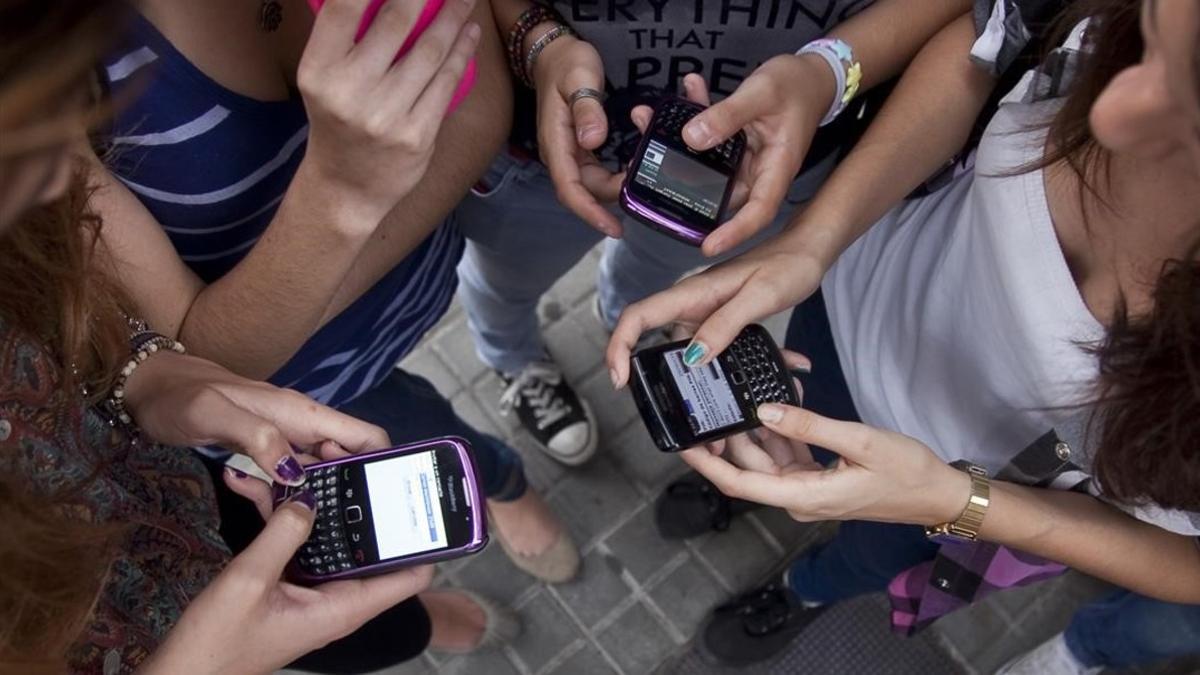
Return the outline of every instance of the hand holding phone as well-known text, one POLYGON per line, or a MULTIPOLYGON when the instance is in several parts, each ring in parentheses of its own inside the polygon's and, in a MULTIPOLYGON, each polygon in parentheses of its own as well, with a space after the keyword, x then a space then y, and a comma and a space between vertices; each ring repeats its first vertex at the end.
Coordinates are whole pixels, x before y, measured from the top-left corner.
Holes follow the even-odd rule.
POLYGON ((664 452, 676 452, 724 438, 762 426, 757 417, 757 408, 764 403, 781 403, 794 406, 800 406, 800 397, 779 349, 765 328, 756 323, 745 328, 726 350, 704 365, 690 366, 685 363, 685 353, 690 342, 686 340, 646 349, 634 354, 631 360, 631 389, 639 412, 657 447, 664 452))
POLYGON ((484 501, 467 441, 454 437, 447 437, 313 464, 306 466, 307 482, 298 487, 275 484, 274 501, 280 505, 298 491, 311 490, 316 498, 316 522, 311 534, 286 570, 290 580, 309 585, 336 579, 370 576, 397 569, 461 557, 482 550, 488 541, 484 501))
MULTIPOLYGON (((400 47, 396 56, 397 61, 409 52, 418 38, 432 22, 444 5, 444 0, 427 0, 412 30, 400 47)), ((477 62, 473 57, 469 62, 450 103, 447 114, 452 113, 470 92, 474 85, 477 75, 477 62)), ((356 42, 361 40, 387 0, 371 0, 365 10, 355 38, 356 42)), ((307 0, 314 13, 318 12, 324 3, 324 0, 307 0)))
POLYGON ((690 120, 704 110, 703 106, 683 98, 669 97, 660 102, 627 171, 620 195, 620 205, 634 219, 666 235, 693 246, 700 246, 706 236, 720 225, 725 215, 746 146, 746 135, 740 131, 727 140, 707 150, 694 150, 683 140, 682 131, 690 120))
POLYGON ((139 675, 176 675, 180 673, 271 673, 299 657, 353 631, 382 612, 427 588, 433 578, 433 567, 414 567, 359 582, 331 583, 304 593, 280 579, 280 571, 305 539, 314 520, 308 495, 280 506, 269 518, 263 530, 189 605, 161 643, 138 668, 139 675))

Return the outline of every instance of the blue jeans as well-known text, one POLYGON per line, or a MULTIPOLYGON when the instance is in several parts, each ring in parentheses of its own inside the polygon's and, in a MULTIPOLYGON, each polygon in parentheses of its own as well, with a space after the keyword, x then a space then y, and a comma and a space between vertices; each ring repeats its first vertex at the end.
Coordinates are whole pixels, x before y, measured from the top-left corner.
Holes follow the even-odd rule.
POLYGON ((1086 666, 1122 669, 1151 664, 1157 661, 1200 654, 1200 605, 1185 605, 1162 602, 1122 590, 1085 606, 1077 611, 1065 633, 1065 640, 1072 654, 1086 666))
POLYGON ((398 445, 448 435, 460 436, 471 444, 482 484, 481 488, 488 498, 497 501, 512 501, 521 497, 525 492, 527 484, 520 456, 502 441, 474 429, 456 414, 447 400, 424 378, 398 369, 394 369, 384 382, 341 407, 342 412, 380 426, 387 431, 393 443, 398 445))
MULTIPOLYGON (((1079 608, 1064 636, 1069 649, 1081 662, 1090 667, 1129 668, 1168 659, 1200 653, 1200 605, 1184 605, 1161 602, 1123 590, 1079 608)), ((923 527, 859 521, 843 522, 835 538, 827 544, 807 552, 794 562, 788 571, 789 586, 803 600, 833 604, 862 594, 883 591, 896 575, 936 556, 939 547, 925 537, 923 527)), ((813 359, 813 373, 802 378, 805 407, 828 417, 859 421, 839 360, 820 291, 794 310, 784 345, 813 359)), ((817 458, 824 462, 833 457, 831 453, 817 458)))
MULTIPOLYGON (((511 374, 544 357, 545 348, 540 335, 536 307, 542 295, 604 237, 559 203, 548 172, 539 162, 518 159, 506 153, 499 156, 481 181, 481 187, 466 197, 455 211, 455 219, 469 243, 459 268, 460 294, 480 358, 493 368, 511 374)), ((607 328, 612 328, 625 306, 671 286, 687 271, 719 261, 703 257, 698 248, 675 241, 627 218, 623 220, 624 238, 606 240, 599 268, 598 281, 601 317, 607 328)), ((780 229, 794 207, 810 198, 832 165, 832 159, 809 171, 794 184, 774 224, 752 241, 757 242, 780 229)), ((752 245, 744 244, 737 253, 752 245)))

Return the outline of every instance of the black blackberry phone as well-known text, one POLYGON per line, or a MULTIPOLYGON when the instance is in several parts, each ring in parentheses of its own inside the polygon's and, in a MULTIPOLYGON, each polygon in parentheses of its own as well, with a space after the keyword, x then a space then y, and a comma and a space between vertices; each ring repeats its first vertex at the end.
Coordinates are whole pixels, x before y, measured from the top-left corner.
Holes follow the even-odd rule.
POLYGON ((693 150, 682 138, 682 129, 695 116, 704 110, 703 106, 681 98, 670 97, 661 101, 629 167, 620 194, 620 205, 631 217, 659 232, 693 246, 700 246, 706 236, 721 224, 733 190, 736 175, 746 147, 746 135, 741 131, 717 146, 705 151, 693 150))
POLYGON ((779 349, 766 329, 757 323, 746 327, 726 350, 705 366, 689 367, 684 363, 684 354, 689 342, 683 341, 649 348, 636 353, 631 360, 631 387, 639 412, 657 447, 664 452, 676 452, 759 427, 756 408, 763 403, 779 403, 796 406, 800 405, 800 397, 779 349))

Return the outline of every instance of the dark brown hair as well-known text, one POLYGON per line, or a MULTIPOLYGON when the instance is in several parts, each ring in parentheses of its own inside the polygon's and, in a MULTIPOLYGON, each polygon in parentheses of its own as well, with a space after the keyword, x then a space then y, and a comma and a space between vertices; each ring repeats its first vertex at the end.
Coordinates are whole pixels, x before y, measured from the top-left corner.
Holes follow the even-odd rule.
MULTIPOLYGON (((1152 502, 1164 508, 1200 511, 1200 226, 1197 222, 1197 243, 1163 265, 1153 291, 1153 309, 1145 315, 1131 315, 1123 302, 1119 304, 1103 342, 1089 347, 1098 358, 1100 371, 1091 426, 1091 440, 1095 442, 1094 470, 1104 493, 1128 503, 1152 502)), ((1051 150, 1040 167, 1063 161, 1075 172, 1086 192, 1102 202, 1109 178, 1109 153, 1094 139, 1089 124, 1090 109, 1111 80, 1121 71, 1140 62, 1144 47, 1140 26, 1140 0, 1093 0, 1078 3, 1062 25, 1066 30, 1084 17, 1093 17, 1085 41, 1086 53, 1066 101, 1051 123, 1049 131, 1051 150)), ((1200 96, 1200 78, 1194 84, 1200 96)))
MULTIPOLYGON (((99 394, 126 348, 119 296, 93 265, 100 223, 87 209, 87 193, 81 172, 76 172, 69 193, 51 204, 32 209, 0 237, 0 313, 9 326, 42 340, 61 364, 62 384, 73 395, 79 395, 79 385, 87 384, 99 394)), ((53 498, 31 494, 20 476, 0 475, 0 669, 24 672, 63 671, 65 650, 78 636, 101 588, 122 527, 92 524, 59 512, 53 498)), ((64 151, 70 141, 80 137, 88 111, 81 105, 98 56, 125 16, 124 4, 113 0, 0 0, 0 174, 8 181, 34 153, 64 151)))

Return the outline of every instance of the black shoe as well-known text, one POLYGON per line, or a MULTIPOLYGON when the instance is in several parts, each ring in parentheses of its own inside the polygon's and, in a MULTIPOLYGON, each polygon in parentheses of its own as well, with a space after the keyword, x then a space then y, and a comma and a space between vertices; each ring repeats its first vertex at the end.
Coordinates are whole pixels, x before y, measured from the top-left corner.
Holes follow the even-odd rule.
POLYGON ((597 448, 597 424, 587 403, 580 398, 567 383, 557 365, 548 360, 530 364, 515 376, 500 375, 506 386, 499 402, 503 415, 515 409, 521 423, 549 456, 566 465, 575 466, 583 464, 593 456, 597 448))
POLYGON ((713 531, 721 532, 728 529, 734 517, 761 508, 760 504, 731 498, 723 494, 709 481, 700 474, 692 472, 669 484, 655 501, 655 522, 660 536, 666 539, 688 539, 713 531))
POLYGON ((794 639, 823 612, 826 606, 807 607, 780 581, 752 591, 716 609, 699 634, 699 651, 707 658, 720 665, 740 667, 770 661, 780 654, 794 639))

